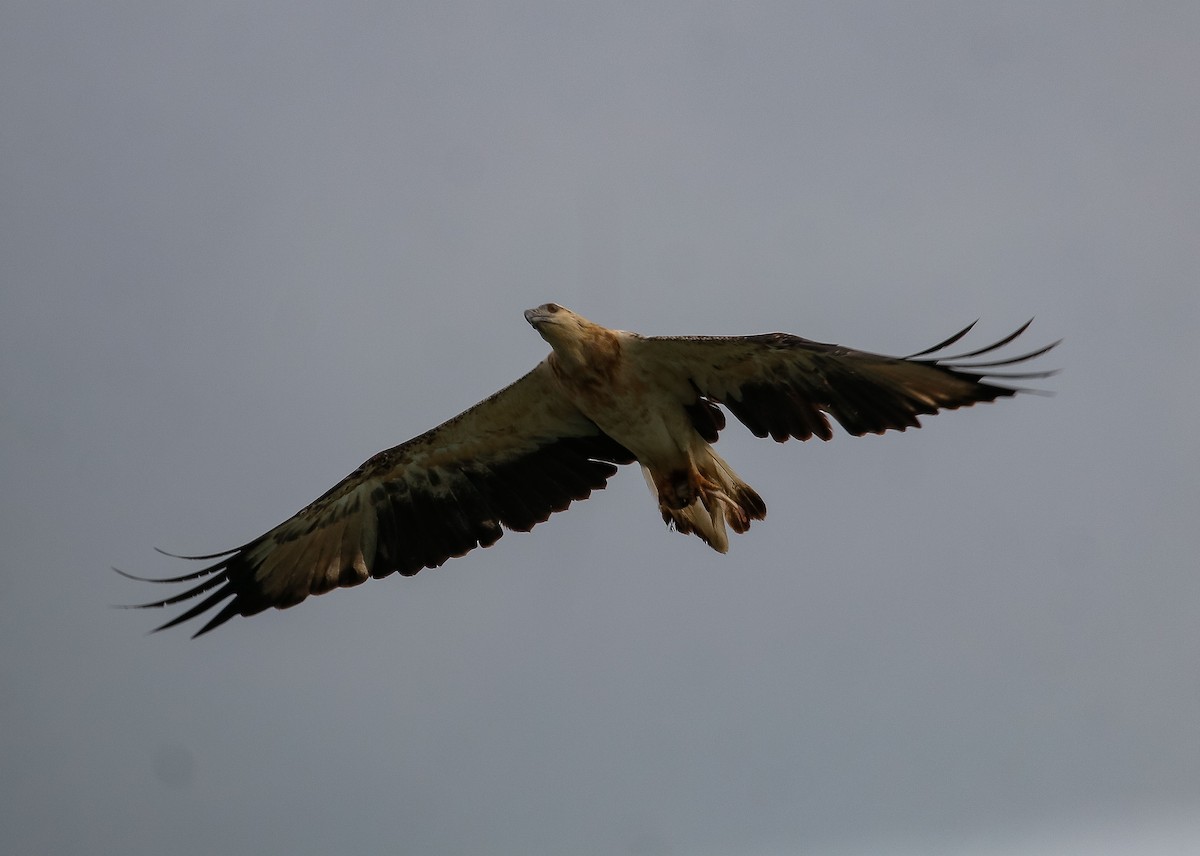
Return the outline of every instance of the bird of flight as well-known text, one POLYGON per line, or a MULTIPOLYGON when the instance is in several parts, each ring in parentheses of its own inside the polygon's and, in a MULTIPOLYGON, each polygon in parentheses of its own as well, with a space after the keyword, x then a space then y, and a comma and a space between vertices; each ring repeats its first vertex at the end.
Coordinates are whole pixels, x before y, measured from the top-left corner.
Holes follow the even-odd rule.
POLYGON ((397 573, 408 576, 497 541, 505 528, 523 532, 603 487, 621 464, 639 463, 666 523, 681 533, 693 534, 721 554, 728 550, 727 528, 742 534, 766 513, 765 503, 711 447, 726 424, 723 406, 758 437, 830 440, 830 415, 852 436, 921 426, 917 417, 1012 395, 1023 390, 1005 382, 1048 377, 1053 371, 995 371, 1042 355, 1059 343, 999 359, 993 353, 1022 335, 1029 322, 996 343, 954 356, 936 356, 971 331, 973 324, 937 345, 904 358, 884 356, 780 333, 745 336, 648 337, 602 327, 555 303, 525 311, 525 318, 553 349, 530 373, 464 412, 410 441, 375 455, 307 507, 264 534, 229 552, 185 558, 217 561, 194 573, 151 582, 197 583, 182 593, 135 608, 157 608, 203 598, 156 630, 166 629, 220 607, 194 635, 204 634, 236 616, 292 606, 313 595, 397 573))

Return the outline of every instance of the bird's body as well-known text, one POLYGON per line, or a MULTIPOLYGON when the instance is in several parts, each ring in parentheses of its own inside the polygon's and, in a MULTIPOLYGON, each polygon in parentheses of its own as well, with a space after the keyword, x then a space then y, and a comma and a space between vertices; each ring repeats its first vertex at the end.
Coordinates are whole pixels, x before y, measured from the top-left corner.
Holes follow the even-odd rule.
POLYGON ((754 490, 740 480, 698 431, 686 406, 695 394, 679 371, 663 371, 653 341, 637 334, 606 329, 564 309, 541 307, 525 315, 554 348, 547 360, 562 395, 609 436, 628 449, 640 464, 652 490, 656 493, 664 520, 686 533, 693 533, 722 554, 729 548, 725 522, 738 533, 747 531, 750 520, 765 517, 765 504, 754 490))
POLYGON ((929 356, 961 338, 970 328, 910 358, 885 357, 779 333, 736 337, 651 337, 605 328, 552 303, 527 311, 526 318, 553 348, 548 357, 521 379, 436 428, 373 457, 299 513, 234 551, 196 558, 220 560, 197 572, 161 582, 199 581, 184 593, 143 606, 159 607, 209 595, 162 627, 191 619, 231 598, 198 632, 203 633, 234 617, 297 604, 308 596, 395 573, 409 575, 498 540, 504 528, 525 531, 603 486, 621 464, 639 462, 665 521, 682 533, 693 533, 720 553, 728 549, 727 527, 740 534, 765 516, 765 502, 711 449, 725 423, 722 404, 758 436, 831 439, 830 415, 853 435, 919 426, 918 416, 1013 395, 1017 390, 986 379, 1044 377, 1049 371, 1002 375, 989 369, 1031 359, 1054 347, 991 362, 959 363, 1008 344, 1029 326, 990 346, 950 359, 929 356))

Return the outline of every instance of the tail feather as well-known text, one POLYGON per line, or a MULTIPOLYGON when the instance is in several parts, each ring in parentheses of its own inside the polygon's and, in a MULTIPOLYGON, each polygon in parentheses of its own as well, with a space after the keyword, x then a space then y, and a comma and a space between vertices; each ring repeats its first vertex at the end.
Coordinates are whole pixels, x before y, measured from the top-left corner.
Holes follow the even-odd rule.
POLYGON ((697 457, 695 469, 688 473, 658 476, 643 466, 643 472, 652 491, 657 495, 664 522, 684 534, 694 534, 719 553, 728 552, 729 542, 726 525, 740 535, 748 530, 752 520, 764 519, 766 512, 765 503, 753 488, 741 480, 728 464, 709 447, 697 457))

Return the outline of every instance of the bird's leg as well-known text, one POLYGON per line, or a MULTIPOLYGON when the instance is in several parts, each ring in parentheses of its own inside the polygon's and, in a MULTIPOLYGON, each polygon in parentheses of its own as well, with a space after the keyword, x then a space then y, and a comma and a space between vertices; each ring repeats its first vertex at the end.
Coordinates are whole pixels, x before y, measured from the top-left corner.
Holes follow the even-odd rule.
POLYGON ((656 479, 656 488, 658 492, 660 504, 666 509, 679 510, 690 506, 696 498, 699 489, 698 474, 694 467, 686 469, 681 469, 667 472, 660 478, 656 479))

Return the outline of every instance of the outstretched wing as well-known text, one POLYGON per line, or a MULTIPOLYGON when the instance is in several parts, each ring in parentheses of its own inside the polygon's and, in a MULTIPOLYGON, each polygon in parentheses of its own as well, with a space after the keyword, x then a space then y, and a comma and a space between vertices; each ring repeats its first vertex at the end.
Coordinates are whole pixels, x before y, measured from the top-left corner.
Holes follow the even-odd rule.
POLYGON ((633 454, 602 432, 557 392, 545 361, 521 379, 445 423, 401 445, 375 455, 321 497, 289 519, 245 545, 225 553, 186 558, 219 560, 198 572, 156 582, 200 582, 183 593, 137 607, 165 607, 206 595, 201 601, 157 629, 164 629, 194 618, 230 599, 195 635, 206 633, 236 615, 253 615, 268 608, 293 606, 311 595, 397 573, 410 575, 499 540, 503 527, 523 532, 603 487, 620 464, 632 462, 633 454))
POLYGON ((638 342, 639 356, 656 377, 670 378, 681 403, 687 408, 698 431, 711 443, 725 424, 718 403, 726 407, 757 436, 782 442, 791 437, 803 440, 816 436, 826 441, 832 437, 829 415, 854 436, 920 426, 919 416, 993 400, 1023 391, 1005 381, 1048 377, 1053 371, 1007 373, 996 369, 1028 361, 1049 351, 1059 342, 1011 357, 997 359, 994 353, 1019 337, 1032 322, 1027 323, 994 344, 954 356, 936 356, 968 334, 974 324, 934 346, 909 357, 891 357, 813 341, 782 332, 742 337, 649 337, 638 342))

